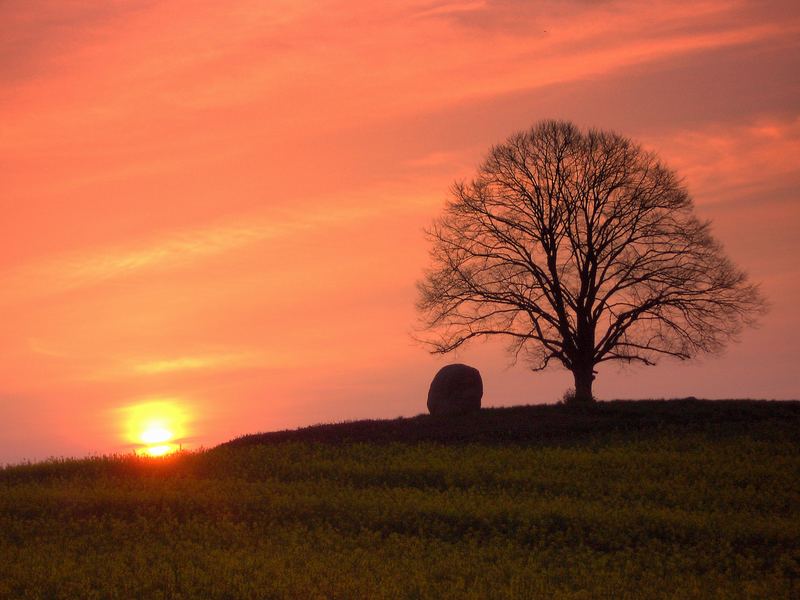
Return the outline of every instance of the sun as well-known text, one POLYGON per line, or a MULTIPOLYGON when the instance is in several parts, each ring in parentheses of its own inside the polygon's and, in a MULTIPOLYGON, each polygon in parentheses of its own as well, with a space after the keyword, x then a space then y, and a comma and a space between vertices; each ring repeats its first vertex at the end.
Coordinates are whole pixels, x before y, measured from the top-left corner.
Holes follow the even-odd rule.
POLYGON ((159 399, 125 407, 125 436, 136 449, 136 453, 145 456, 159 457, 175 452, 181 448, 179 441, 185 437, 186 433, 187 413, 184 407, 175 401, 159 399))
POLYGON ((176 447, 175 443, 168 443, 175 437, 169 427, 159 420, 149 423, 139 437, 141 441, 145 445, 144 452, 151 456, 162 456, 171 452, 175 451, 176 447))
POLYGON ((142 433, 140 437, 141 441, 146 444, 155 444, 169 441, 174 437, 171 431, 164 425, 160 422, 155 422, 148 425, 146 429, 142 433))
POLYGON ((164 456, 173 452, 178 448, 173 444, 161 444, 163 445, 150 446, 144 449, 144 453, 149 456, 156 457, 164 456))

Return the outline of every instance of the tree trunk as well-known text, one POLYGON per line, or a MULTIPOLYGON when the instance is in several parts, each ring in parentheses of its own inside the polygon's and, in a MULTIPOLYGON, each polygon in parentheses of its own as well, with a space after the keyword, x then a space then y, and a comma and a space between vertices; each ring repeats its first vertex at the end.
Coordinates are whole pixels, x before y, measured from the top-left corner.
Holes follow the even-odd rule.
POLYGON ((574 401, 577 403, 589 403, 594 402, 592 391, 592 386, 594 378, 593 368, 591 366, 587 367, 579 367, 574 369, 573 372, 575 383, 575 396, 574 401))

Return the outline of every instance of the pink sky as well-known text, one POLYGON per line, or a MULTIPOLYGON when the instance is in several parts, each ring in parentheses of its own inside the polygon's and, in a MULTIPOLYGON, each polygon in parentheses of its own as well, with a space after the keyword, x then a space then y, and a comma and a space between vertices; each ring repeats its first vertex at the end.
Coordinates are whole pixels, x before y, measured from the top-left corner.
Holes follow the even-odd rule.
POLYGON ((213 445, 236 435, 327 421, 424 413, 429 379, 442 364, 459 360, 482 369, 487 407, 555 401, 572 380, 563 369, 532 374, 521 365, 511 368, 500 346, 479 344, 454 357, 435 358, 413 342, 415 283, 428 261, 422 229, 439 213, 453 180, 470 176, 489 146, 543 118, 561 118, 626 134, 654 150, 683 176, 698 206, 733 259, 758 281, 773 307, 760 328, 748 332, 722 356, 646 369, 601 368, 594 390, 602 399, 680 396, 800 398, 798 224, 800 220, 800 9, 794 0, 662 2, 514 1, 279 2, 13 0, 0 4, 0 245, 0 463, 48 456, 127 451, 119 416, 129 405, 168 400, 185 409, 193 445, 213 445))

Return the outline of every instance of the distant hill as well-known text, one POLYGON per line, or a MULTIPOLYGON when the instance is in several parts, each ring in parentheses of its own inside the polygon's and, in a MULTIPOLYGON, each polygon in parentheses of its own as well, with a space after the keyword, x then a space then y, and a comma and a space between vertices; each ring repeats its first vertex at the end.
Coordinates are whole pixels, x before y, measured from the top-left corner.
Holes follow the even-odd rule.
POLYGON ((669 400, 622 400, 599 402, 591 406, 533 405, 504 408, 486 408, 475 414, 459 417, 435 417, 428 415, 387 420, 365 420, 316 425, 297 429, 247 435, 225 442, 221 447, 235 447, 286 442, 334 443, 408 443, 423 442, 446 443, 514 443, 525 444, 569 442, 599 435, 616 433, 635 434, 639 432, 646 434, 660 429, 673 430, 736 432, 769 420, 781 428, 800 428, 800 401, 728 400, 702 400, 688 398, 669 400))

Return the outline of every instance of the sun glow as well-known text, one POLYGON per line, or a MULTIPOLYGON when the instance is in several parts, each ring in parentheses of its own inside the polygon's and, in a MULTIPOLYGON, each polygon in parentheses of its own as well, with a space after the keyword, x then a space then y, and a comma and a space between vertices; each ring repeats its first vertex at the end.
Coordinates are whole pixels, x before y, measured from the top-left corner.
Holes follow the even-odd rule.
POLYGON ((174 436, 167 428, 160 423, 152 423, 141 435, 141 441, 146 444, 154 444, 169 441, 174 436))
POLYGON ((125 408, 125 436, 129 442, 133 444, 137 454, 156 457, 166 455, 181 449, 181 441, 186 435, 188 417, 186 409, 175 401, 165 399, 150 401, 131 406, 125 408))
POLYGON ((150 456, 157 457, 163 456, 170 453, 175 451, 177 448, 175 444, 161 444, 163 445, 149 446, 144 450, 144 453, 150 456))

